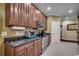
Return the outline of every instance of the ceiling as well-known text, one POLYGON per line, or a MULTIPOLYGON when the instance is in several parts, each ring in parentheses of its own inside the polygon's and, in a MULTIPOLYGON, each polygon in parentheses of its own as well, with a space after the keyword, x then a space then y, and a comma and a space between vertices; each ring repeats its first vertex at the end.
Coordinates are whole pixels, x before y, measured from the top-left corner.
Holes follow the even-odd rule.
POLYGON ((47 16, 61 16, 65 17, 70 16, 79 15, 79 3, 34 3, 34 4, 37 8, 41 10, 41 12, 42 12, 47 16), (49 10, 47 10, 47 7, 51 7, 51 9, 49 10), (67 12, 70 10, 72 10, 72 13, 67 12))

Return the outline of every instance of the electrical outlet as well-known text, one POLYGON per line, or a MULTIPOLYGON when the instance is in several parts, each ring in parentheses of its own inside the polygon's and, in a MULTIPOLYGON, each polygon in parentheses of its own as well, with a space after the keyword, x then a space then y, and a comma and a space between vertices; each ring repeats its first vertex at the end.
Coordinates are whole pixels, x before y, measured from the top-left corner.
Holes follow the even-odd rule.
POLYGON ((7 36, 7 32, 1 32, 1 36, 7 36))

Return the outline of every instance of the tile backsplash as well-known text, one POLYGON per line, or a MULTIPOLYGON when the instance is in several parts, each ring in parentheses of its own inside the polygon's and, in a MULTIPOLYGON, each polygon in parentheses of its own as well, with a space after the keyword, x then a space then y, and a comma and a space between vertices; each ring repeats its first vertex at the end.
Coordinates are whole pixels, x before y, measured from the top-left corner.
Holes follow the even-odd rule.
POLYGON ((17 33, 14 35, 19 36, 23 36, 25 33, 25 31, 14 31, 17 33))

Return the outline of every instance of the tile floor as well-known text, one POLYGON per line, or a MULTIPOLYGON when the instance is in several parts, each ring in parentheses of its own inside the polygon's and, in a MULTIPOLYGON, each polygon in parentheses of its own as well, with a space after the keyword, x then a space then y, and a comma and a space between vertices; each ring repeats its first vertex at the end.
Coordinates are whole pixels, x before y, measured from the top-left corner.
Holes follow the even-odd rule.
POLYGON ((79 45, 78 45, 75 43, 64 42, 60 42, 58 43, 50 44, 50 45, 42 55, 43 56, 74 56, 79 55, 79 45))

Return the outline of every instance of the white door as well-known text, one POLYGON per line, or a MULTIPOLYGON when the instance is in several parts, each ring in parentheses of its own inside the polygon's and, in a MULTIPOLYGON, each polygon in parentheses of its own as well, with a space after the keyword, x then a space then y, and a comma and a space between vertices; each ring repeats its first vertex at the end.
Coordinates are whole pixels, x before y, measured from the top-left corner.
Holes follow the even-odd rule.
POLYGON ((59 43, 60 41, 60 21, 52 21, 51 26, 51 40, 52 42, 50 43, 59 43))

